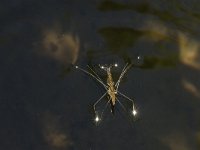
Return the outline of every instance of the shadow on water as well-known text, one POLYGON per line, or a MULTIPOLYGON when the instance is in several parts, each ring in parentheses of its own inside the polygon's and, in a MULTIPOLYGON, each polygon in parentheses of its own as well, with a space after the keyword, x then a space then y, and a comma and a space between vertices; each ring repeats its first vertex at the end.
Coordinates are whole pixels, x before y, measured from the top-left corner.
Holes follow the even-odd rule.
POLYGON ((117 55, 121 57, 125 62, 130 62, 136 55, 140 55, 141 52, 137 52, 136 47, 141 40, 144 41, 144 40, 149 41, 154 44, 153 48, 157 50, 158 55, 154 53, 145 55, 143 53, 143 64, 139 67, 147 69, 154 68, 171 67, 175 67, 179 62, 179 51, 174 49, 179 49, 179 32, 185 32, 190 34, 197 33, 191 30, 197 30, 189 26, 185 26, 184 22, 190 22, 191 24, 200 23, 196 18, 193 18, 191 23, 191 17, 196 15, 191 15, 190 11, 185 8, 182 4, 177 2, 178 1, 173 1, 173 7, 172 11, 153 6, 152 4, 147 2, 135 3, 123 3, 107 0, 100 3, 97 8, 100 11, 107 13, 115 11, 125 11, 130 10, 141 14, 148 15, 152 15, 158 17, 159 21, 163 21, 161 26, 165 27, 160 27, 161 23, 156 21, 149 21, 151 22, 155 22, 155 24, 148 25, 141 28, 137 28, 122 26, 108 26, 102 27, 98 29, 98 33, 102 36, 106 44, 106 50, 99 51, 97 50, 91 49, 87 51, 87 56, 90 61, 95 58, 96 59, 105 55, 117 55), (172 45, 176 46, 171 48, 167 45, 172 45), (135 53, 131 57, 130 53, 135 53), (180 16, 179 13, 183 13, 180 16), (166 51, 163 54, 162 51, 166 51))
MULTIPOLYGON (((140 38, 147 37, 152 40, 153 43, 155 38, 160 39, 159 41, 165 41, 163 42, 155 42, 156 46, 160 46, 162 44, 167 41, 167 42, 171 41, 172 43, 172 39, 170 39, 170 36, 161 32, 152 30, 137 30, 133 28, 123 27, 107 27, 99 29, 99 31, 100 35, 104 38, 108 47, 108 51, 110 51, 115 54, 122 56, 125 61, 129 60, 132 58, 128 58, 127 49, 131 47, 134 51, 134 44, 138 44, 137 43, 140 38)), ((139 67, 148 69, 152 68, 163 67, 172 67, 176 65, 178 61, 178 55, 177 51, 170 54, 170 50, 167 55, 164 52, 163 56, 152 56, 146 55, 148 56, 141 56, 145 58, 143 58, 143 64, 139 67)), ((159 47, 161 49, 158 51, 161 51, 165 48, 159 47)))
POLYGON ((153 15, 158 16, 160 20, 167 21, 175 21, 180 18, 175 16, 171 13, 168 11, 163 10, 165 11, 160 10, 157 8, 152 7, 152 5, 148 2, 142 2, 138 4, 134 4, 130 3, 127 4, 118 2, 110 1, 105 1, 101 3, 98 8, 99 10, 104 12, 113 11, 120 11, 129 10, 144 14, 153 15))
MULTIPOLYGON (((166 5, 168 6, 168 9, 162 9, 162 6, 160 8, 158 7, 153 6, 152 3, 145 1, 138 3, 133 3, 127 2, 129 3, 124 3, 107 0, 100 3, 100 5, 98 7, 99 10, 103 12, 116 11, 126 11, 128 10, 140 13, 142 14, 151 15, 155 16, 159 18, 159 20, 171 23, 175 25, 180 29, 180 28, 185 31, 188 31, 194 34, 195 36, 196 32, 191 27, 191 25, 195 26, 195 23, 200 23, 200 22, 199 18, 200 14, 198 11, 198 8, 196 8, 197 11, 190 9, 190 10, 183 6, 183 3, 179 2, 180 1, 175 0, 171 3, 169 3, 165 0, 160 1, 160 5, 166 5), (188 26, 188 20, 189 22, 192 18, 193 23, 188 26), (177 14, 180 13, 181 15, 177 14), (170 7, 170 11, 169 9, 170 7)), ((200 5, 198 3, 198 1, 196 5, 200 5)))

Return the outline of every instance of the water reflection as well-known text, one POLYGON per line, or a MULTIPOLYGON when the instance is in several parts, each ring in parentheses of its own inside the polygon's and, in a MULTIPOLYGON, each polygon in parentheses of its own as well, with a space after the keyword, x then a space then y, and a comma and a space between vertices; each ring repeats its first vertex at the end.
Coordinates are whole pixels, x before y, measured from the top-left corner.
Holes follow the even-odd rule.
MULTIPOLYGON (((193 77, 185 77, 183 82, 180 74, 176 74, 176 69, 182 65, 186 67, 185 70, 194 69, 199 70, 199 48, 198 41, 193 38, 189 38, 188 34, 193 34, 195 29, 188 25, 188 21, 192 20, 191 24, 199 22, 188 17, 189 13, 183 9, 181 5, 175 6, 179 9, 169 10, 160 8, 146 2, 135 4, 118 3, 113 1, 105 1, 98 5, 98 10, 106 16, 109 12, 118 11, 129 11, 129 13, 138 13, 141 15, 151 16, 138 25, 105 23, 103 26, 99 26, 94 29, 98 32, 95 36, 101 36, 105 45, 100 51, 97 45, 91 48, 86 49, 86 57, 83 59, 85 63, 92 64, 100 58, 102 63, 106 63, 106 57, 109 55, 112 60, 115 55, 126 62, 133 62, 135 57, 139 54, 142 58, 142 63, 138 66, 141 72, 134 71, 135 74, 130 75, 128 79, 123 81, 127 84, 126 92, 135 94, 140 93, 136 96, 136 100, 141 101, 141 112, 146 110, 148 114, 142 114, 144 118, 141 123, 135 124, 136 128, 141 131, 137 134, 133 133, 126 132, 126 143, 118 138, 119 130, 124 132, 127 126, 117 120, 117 127, 113 129, 113 123, 109 119, 110 124, 106 124, 106 130, 109 129, 109 132, 105 132, 101 126, 101 132, 94 137, 99 139, 90 142, 96 144, 94 148, 99 149, 105 146, 99 145, 103 139, 109 142, 104 142, 106 148, 111 147, 115 149, 125 148, 129 150, 131 145, 135 145, 141 149, 141 144, 133 141, 145 141, 145 150, 149 145, 157 147, 160 143, 160 149, 183 150, 191 149, 192 145, 187 137, 191 131, 187 126, 197 127, 191 122, 198 119, 193 110, 198 102, 191 103, 186 97, 195 98, 199 98, 199 88, 188 79, 193 77), (156 69, 159 68, 161 69, 154 72, 147 72, 144 76, 144 69, 156 69), (136 80, 142 84, 142 88, 138 89, 134 87, 136 80), (183 10, 185 14, 179 15, 176 13, 183 10), (186 134, 179 134, 184 130, 188 129, 186 134), (171 130, 180 130, 176 133, 171 130), (184 96, 179 96, 181 92, 184 96), (193 94, 188 96, 188 92, 193 94), (152 142, 158 141, 152 145, 152 142), (113 136, 112 141, 109 139, 113 136), (145 96, 138 96, 139 94, 145 96), (116 144, 109 144, 111 142, 116 144), (166 67, 171 69, 167 70, 166 67)), ((79 38, 69 34, 63 37, 58 32, 52 31, 46 31, 43 44, 47 55, 56 60, 66 63, 75 63, 78 57, 78 50, 80 46, 79 38), (69 50, 69 56, 65 49, 69 50)), ((62 145, 65 141, 66 137, 62 134, 54 134, 58 132, 48 131, 47 140, 54 145, 62 145)), ((73 82, 76 82, 80 89, 78 91, 82 94, 83 86, 87 88, 87 83, 85 79, 83 85, 79 78, 74 78, 73 82)), ((80 149, 89 140, 87 135, 81 142, 77 141, 74 147, 80 149)), ((78 133, 79 131, 84 130, 84 133, 90 132, 85 128, 80 127, 78 132, 73 131, 75 136, 80 136, 78 139, 85 136, 78 133)), ((91 94, 100 92, 89 87, 86 94, 90 98, 91 94)), ((80 97, 79 103, 88 104, 88 100, 80 97)), ((183 72, 181 76, 186 76, 183 72)), ((82 119, 80 115, 78 120, 82 119)), ((116 76, 117 72, 112 75, 116 76)), ((90 124, 85 122, 85 125, 90 124)), ((98 19, 97 24, 100 23, 98 19)), ((70 84, 70 80, 67 84, 70 84)))
POLYGON ((195 31, 198 27, 195 23, 200 23, 199 19, 200 13, 196 11, 190 10, 180 2, 176 0, 171 3, 169 3, 165 0, 159 1, 153 4, 153 2, 151 3, 146 1, 138 2, 131 2, 125 3, 117 2, 109 0, 106 0, 99 4, 98 9, 103 12, 116 11, 125 11, 129 10, 130 11, 134 11, 142 14, 151 15, 158 17, 160 21, 169 22, 175 25, 180 29, 184 31, 188 31, 196 35, 195 31))
POLYGON ((116 52, 117 51, 128 48, 133 46, 136 41, 143 33, 142 31, 134 30, 133 28, 123 27, 104 27, 106 28, 102 28, 97 31, 101 34, 107 43, 108 45, 108 49, 116 52))
POLYGON ((139 67, 148 69, 164 67, 175 67, 178 62, 178 51, 168 50, 164 47, 162 46, 169 42, 173 43, 174 42, 170 32, 165 28, 163 26, 157 25, 155 23, 154 27, 151 28, 152 25, 146 25, 146 27, 143 27, 144 29, 137 30, 137 29, 125 27, 106 27, 99 29, 99 33, 103 36, 107 44, 108 50, 115 54, 117 53, 118 54, 122 56, 125 54, 126 56, 124 57, 128 56, 127 51, 127 50, 131 48, 134 50, 134 45, 139 43, 141 41, 145 42, 147 41, 155 43, 156 46, 160 54, 158 55, 146 55, 146 53, 143 57, 143 64, 139 67))
POLYGON ((72 142, 64 129, 62 129, 62 126, 59 121, 58 117, 55 115, 49 112, 45 112, 43 115, 42 120, 41 120, 44 139, 47 143, 49 147, 55 150, 57 149, 62 150, 63 148, 63 150, 67 148, 68 149, 72 144, 72 142))
MULTIPOLYGON (((0 129, 4 130, 6 148, 0 146, 0 149, 27 149, 32 145, 36 145, 36 149, 90 149, 112 149, 119 150, 123 149, 152 150, 159 149, 166 150, 195 149, 200 142, 199 138, 200 90, 199 34, 199 2, 158 0, 150 1, 108 1, 64 1, 40 2, 31 0, 27 3, 22 2, 17 5, 6 10, 2 15, 6 22, 0 41, 2 48, 1 59, 3 68, 1 72, 1 104, 2 124, 0 129), (66 68, 66 64, 77 64, 81 66, 93 65, 95 70, 99 64, 108 64, 118 62, 120 68, 126 62, 137 64, 130 71, 124 79, 120 90, 136 100, 141 117, 140 121, 136 121, 131 128, 127 118, 118 116, 108 116, 99 128, 93 127, 93 114, 88 109, 92 108, 92 104, 101 94, 101 88, 97 88, 95 83, 86 76, 66 68), (39 57, 34 53, 33 42, 42 44, 39 53, 46 57, 39 57), (33 113, 43 113, 43 109, 51 111, 40 118, 39 114, 35 120, 33 113), (63 31, 59 28, 52 28, 51 23, 60 21, 63 31), (60 64, 65 67, 63 72, 67 72, 62 80, 58 74, 62 71, 60 64), (38 28, 41 24, 45 28, 42 32, 42 39, 38 28), (39 117, 43 125, 35 129, 39 117), (60 120, 58 116, 53 114, 59 114, 65 118, 60 120), (69 130, 64 130, 67 123, 69 130), (78 34, 73 34, 72 28, 78 34), (66 18, 70 14, 70 21, 66 18), (10 141, 16 143, 11 146, 10 141), (137 62, 138 55, 141 61, 137 62), (34 135, 35 131, 40 133, 34 135), (74 145, 70 147, 73 140, 74 145)), ((114 79, 119 78, 120 70, 115 69, 113 73, 114 79)))
POLYGON ((192 83, 184 79, 183 79, 182 83, 184 88, 190 93, 194 96, 198 98, 200 98, 200 92, 198 88, 192 83))
MULTIPOLYGON (((199 130, 199 129, 194 122, 199 122, 198 115, 195 104, 199 105, 199 101, 192 102, 188 99, 199 99, 200 91, 197 85, 190 81, 195 75, 199 75, 199 49, 198 38, 194 37, 198 34, 197 24, 198 26, 200 22, 197 18, 198 14, 188 9, 180 3, 173 1, 173 8, 169 3, 165 4, 171 7, 169 8, 156 7, 151 3, 145 2, 136 4, 130 3, 111 1, 103 1, 98 6, 98 10, 102 12, 106 15, 123 12, 135 13, 136 12, 143 15, 150 15, 156 18, 151 19, 146 19, 145 24, 140 25, 139 29, 136 25, 124 24, 108 24, 100 27, 97 31, 103 38, 106 44, 107 51, 114 55, 117 55, 126 62, 127 60, 134 61, 133 58, 137 53, 137 48, 140 47, 145 48, 145 50, 140 50, 140 54, 143 58, 143 62, 139 67, 142 69, 151 69, 171 67, 172 69, 167 72, 166 76, 171 76, 168 74, 173 74, 172 78, 167 82, 175 82, 174 84, 168 83, 160 85, 159 88, 163 87, 163 91, 155 94, 156 99, 154 103, 158 108, 165 109, 158 112, 162 113, 154 120, 158 119, 162 127, 161 131, 167 130, 166 124, 172 127, 168 131, 176 126, 180 126, 185 125, 180 130, 184 128, 188 130, 186 134, 181 134, 181 131, 175 132, 174 131, 162 134, 158 134, 158 138, 162 135, 163 142, 170 150, 177 150, 181 149, 186 150, 196 147, 196 143, 190 141, 188 137, 192 129, 188 129, 187 125, 195 126, 195 131, 199 130), (176 75, 175 67, 178 70, 182 64, 185 68, 181 71, 182 75, 176 75), (189 72, 195 74, 194 76, 188 76, 186 72, 189 72), (177 93, 183 93, 187 97, 183 97, 177 93), (153 43, 149 49, 148 42, 153 43), (181 76, 185 76, 184 80, 181 80, 181 76), (184 119, 178 119, 176 118, 184 117, 184 119), (160 105, 156 105, 160 101, 161 101, 160 105), (171 79, 175 77, 178 80, 171 79), (177 91, 176 88, 182 89, 177 91), (190 92, 191 96, 187 96, 190 92), (143 47, 142 44, 147 44, 143 47), (166 101, 161 100, 166 98, 166 101), (167 85, 171 87, 164 87, 167 85), (164 107, 161 103, 164 103, 164 107)), ((93 51, 87 59, 92 59, 101 57, 99 50, 98 52, 93 51)), ((158 77, 154 71, 154 79, 146 77, 150 80, 154 80, 157 84, 159 81, 155 78, 158 77)), ((156 72, 163 77, 166 75, 159 72, 156 72)), ((199 84, 199 77, 194 78, 199 84)), ((153 77, 149 74, 145 76, 153 77)), ((132 79, 136 77, 133 75, 132 79)), ((152 92, 148 93, 153 95, 152 92)), ((144 86, 148 86, 146 83, 144 86)), ((145 127, 147 126, 148 122, 145 127)))
POLYGON ((166 146, 167 144, 169 148, 171 150, 190 150, 190 146, 188 146, 187 139, 186 135, 185 135, 182 133, 172 133, 172 134, 167 136, 162 140, 164 144, 165 142, 166 146))
POLYGON ((76 62, 79 52, 80 44, 79 39, 78 37, 68 33, 59 33, 56 29, 52 30, 54 29, 50 30, 44 31, 44 37, 42 43, 43 45, 41 53, 45 54, 45 55, 62 63, 67 64, 73 64, 76 62))
POLYGON ((115 50, 117 51, 132 47, 136 43, 139 38, 145 38, 142 40, 149 40, 153 42, 156 42, 170 39, 168 33, 166 33, 166 29, 165 29, 162 27, 155 24, 150 26, 145 27, 145 29, 137 29, 126 27, 105 27, 98 30, 100 31, 98 31, 103 38, 105 39, 110 50, 115 50))
POLYGON ((148 2, 143 2, 145 1, 138 3, 130 3, 130 1, 127 5, 127 3, 123 3, 111 1, 109 0, 110 1, 105 1, 100 4, 98 8, 99 10, 104 12, 111 11, 116 11, 129 10, 150 15, 154 15, 158 17, 159 17, 160 20, 169 21, 176 21, 178 18, 170 12, 169 11, 161 10, 158 8, 157 8, 150 3, 148 2))
POLYGON ((199 41, 198 41, 194 39, 190 38, 184 34, 180 33, 179 34, 178 38, 179 37, 178 41, 179 41, 180 57, 180 61, 186 65, 187 65, 193 68, 200 70, 200 48, 199 41))

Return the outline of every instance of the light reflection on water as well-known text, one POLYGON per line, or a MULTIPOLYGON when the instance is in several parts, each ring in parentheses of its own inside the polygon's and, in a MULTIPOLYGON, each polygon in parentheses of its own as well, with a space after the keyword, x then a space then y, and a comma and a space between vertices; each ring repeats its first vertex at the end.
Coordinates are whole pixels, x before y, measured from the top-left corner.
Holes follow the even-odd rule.
MULTIPOLYGON (((33 1, 32 5, 21 2, 17 4, 4 4, 10 9, 2 8, 3 20, 5 24, 0 39, 0 46, 6 51, 2 53, 3 66, 2 77, 2 97, 7 100, 2 102, 13 110, 1 108, 3 114, 14 114, 8 117, 11 121, 11 127, 20 131, 16 133, 24 132, 27 137, 17 143, 18 149, 23 149, 26 138, 31 134, 36 142, 33 142, 37 148, 65 149, 67 144, 72 143, 71 149, 113 149, 117 150, 126 149, 161 149, 165 150, 194 149, 199 148, 199 131, 200 81, 199 28, 200 22, 199 1, 169 1, 165 0, 153 1, 112 1, 108 0, 96 1, 77 1, 67 1, 45 2, 33 1), (124 64, 128 62, 135 64, 121 83, 121 90, 135 100, 139 108, 140 119, 131 125, 127 118, 119 113, 113 117, 108 111, 101 126, 96 127, 93 122, 92 106, 95 101, 102 93, 103 89, 87 76, 75 70, 73 65, 77 64, 85 69, 88 64, 96 71, 102 75, 104 81, 107 76, 97 69, 98 64, 108 64, 117 62, 120 69, 113 70, 113 78, 117 79, 124 64), (38 120, 42 120, 42 115, 46 110, 61 124, 68 124, 67 137, 55 123, 53 129, 49 130, 50 123, 43 121, 43 128, 35 128, 28 124, 29 129, 23 130, 26 122, 19 121, 24 119, 23 114, 27 114, 31 124, 35 125, 38 120), (51 28, 56 24, 60 24, 59 28, 51 28), (35 131, 43 133, 38 135, 33 133, 35 131), (40 142, 41 138, 47 143, 40 142), (33 117, 40 118, 33 121, 33 117), (38 147, 37 143, 43 145, 38 147)), ((14 133, 7 136, 8 141, 13 139, 14 133)), ((6 121, 5 126, 0 128, 7 128, 6 121)))

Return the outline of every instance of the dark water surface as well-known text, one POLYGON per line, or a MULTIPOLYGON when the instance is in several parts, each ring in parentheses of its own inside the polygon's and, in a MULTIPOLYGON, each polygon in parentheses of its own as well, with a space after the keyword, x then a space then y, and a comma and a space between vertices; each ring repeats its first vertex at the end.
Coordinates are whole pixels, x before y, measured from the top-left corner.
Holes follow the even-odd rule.
MULTIPOLYGON (((154 0, 150 1, 144 0, 112 0, 45 0, 41 1, 37 0, 1 0, 0 5, 0 47, 1 51, 0 62, 0 150, 7 150, 200 150, 200 41, 200 0, 185 1, 181 0, 154 0), (90 65, 105 79, 105 74, 99 69, 98 64, 107 64, 118 63, 119 67, 113 70, 113 76, 116 80, 126 62, 134 64, 120 84, 120 90, 129 97, 133 98, 138 110, 138 118, 134 121, 129 117, 129 112, 125 113, 118 103, 116 107, 116 114, 111 116, 109 109, 105 110, 104 116, 99 125, 95 126, 92 106, 99 97, 104 93, 104 89, 90 77, 75 69, 73 65, 78 65, 85 69, 90 65)), ((121 99, 125 107, 129 107, 128 103, 121 99)))

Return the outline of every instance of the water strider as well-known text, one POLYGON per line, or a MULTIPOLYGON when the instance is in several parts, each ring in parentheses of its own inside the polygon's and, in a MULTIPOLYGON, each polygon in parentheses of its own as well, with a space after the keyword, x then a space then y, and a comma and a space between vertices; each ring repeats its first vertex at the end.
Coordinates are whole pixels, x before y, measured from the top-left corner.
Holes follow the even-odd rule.
POLYGON ((111 65, 107 66, 103 66, 99 65, 100 68, 106 71, 107 75, 107 83, 104 83, 102 80, 94 70, 88 65, 87 66, 91 71, 92 73, 89 72, 79 67, 80 66, 75 66, 76 68, 91 76, 95 79, 105 88, 106 92, 95 102, 93 106, 95 114, 95 122, 99 122, 101 119, 98 115, 96 111, 96 106, 106 95, 108 96, 108 100, 106 104, 106 107, 110 102, 111 113, 114 114, 114 110, 116 102, 120 102, 118 103, 125 109, 124 107, 117 97, 119 95, 130 101, 131 101, 132 105, 132 115, 135 116, 136 116, 137 112, 135 108, 133 100, 122 93, 118 90, 119 85, 121 81, 125 74, 131 66, 133 64, 129 64, 127 63, 124 67, 116 83, 113 81, 112 72, 111 74, 111 69, 114 67, 118 67, 118 64, 111 65))

